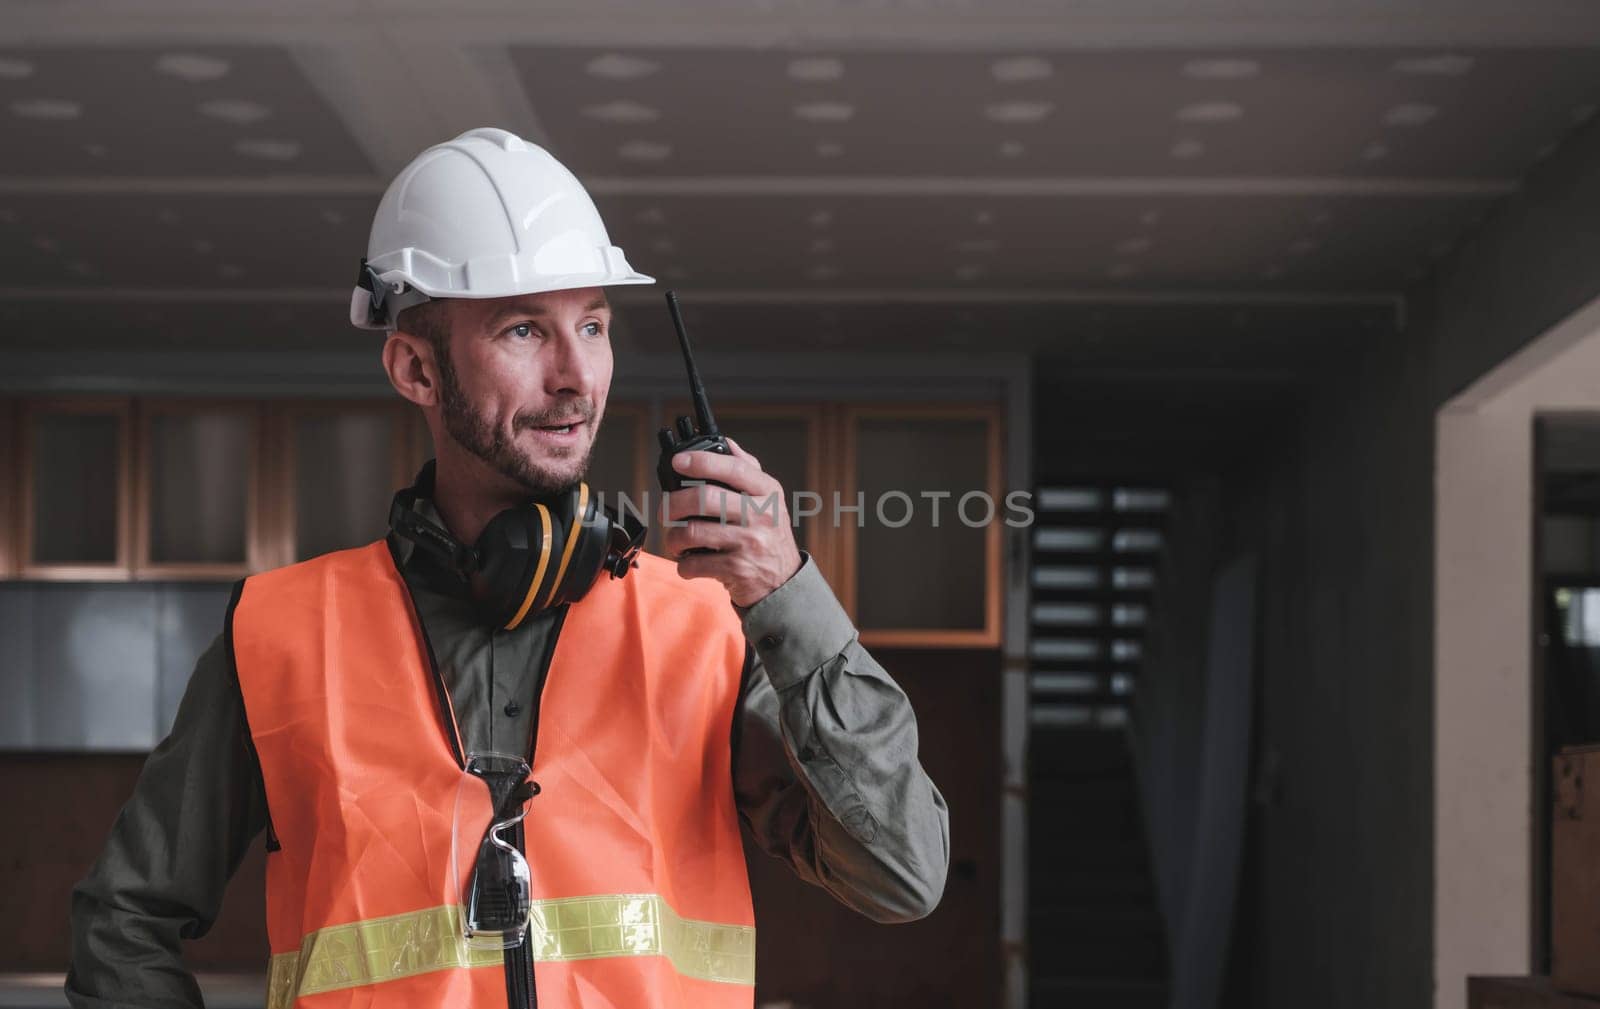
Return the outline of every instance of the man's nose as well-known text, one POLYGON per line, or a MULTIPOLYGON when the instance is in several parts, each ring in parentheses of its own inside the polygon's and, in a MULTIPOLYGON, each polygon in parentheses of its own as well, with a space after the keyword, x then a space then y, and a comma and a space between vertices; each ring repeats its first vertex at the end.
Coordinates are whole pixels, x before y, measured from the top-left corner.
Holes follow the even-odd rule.
POLYGON ((547 394, 574 393, 585 396, 592 393, 595 383, 595 368, 588 348, 584 346, 578 338, 570 334, 556 341, 550 366, 546 373, 547 394))

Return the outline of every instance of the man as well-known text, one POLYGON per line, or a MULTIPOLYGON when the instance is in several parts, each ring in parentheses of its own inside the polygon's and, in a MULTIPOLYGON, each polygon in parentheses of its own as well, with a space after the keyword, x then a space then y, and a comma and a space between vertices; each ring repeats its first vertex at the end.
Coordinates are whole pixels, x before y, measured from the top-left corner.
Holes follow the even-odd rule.
POLYGON ((153 753, 96 866, 74 892, 70 1003, 95 1008, 199 1005, 178 946, 212 925, 228 878, 257 833, 268 832, 269 1006, 750 1007, 753 996, 753 918, 737 824, 805 879, 878 922, 908 921, 929 913, 942 893, 949 853, 946 806, 918 763, 915 721, 902 691, 866 652, 811 560, 796 548, 787 514, 739 508, 738 493, 762 500, 783 490, 747 451, 681 453, 672 464, 683 478, 724 485, 684 488, 667 496, 666 559, 637 554, 638 531, 597 513, 582 482, 613 374, 605 286, 652 282, 628 266, 578 182, 545 152, 503 131, 479 129, 424 152, 395 179, 380 205, 352 310, 357 325, 388 330, 382 360, 393 387, 425 414, 437 459, 396 503, 388 540, 249 578, 236 591, 225 633, 200 659, 169 738, 153 753), (726 512, 728 521, 686 521, 726 512))

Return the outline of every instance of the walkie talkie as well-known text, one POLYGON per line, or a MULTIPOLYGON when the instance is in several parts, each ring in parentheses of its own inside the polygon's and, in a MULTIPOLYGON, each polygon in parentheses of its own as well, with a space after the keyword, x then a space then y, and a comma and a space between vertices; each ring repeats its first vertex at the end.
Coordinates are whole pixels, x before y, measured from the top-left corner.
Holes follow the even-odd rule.
POLYGON ((731 456, 732 452, 717 426, 695 363, 675 292, 668 290, 665 297, 684 357, 696 417, 680 416, 676 419, 676 428, 662 428, 657 432, 661 450, 657 473, 663 491, 668 492, 702 483, 727 488, 726 484, 708 480, 685 480, 672 466, 672 459, 676 454, 692 451, 708 451, 731 456))

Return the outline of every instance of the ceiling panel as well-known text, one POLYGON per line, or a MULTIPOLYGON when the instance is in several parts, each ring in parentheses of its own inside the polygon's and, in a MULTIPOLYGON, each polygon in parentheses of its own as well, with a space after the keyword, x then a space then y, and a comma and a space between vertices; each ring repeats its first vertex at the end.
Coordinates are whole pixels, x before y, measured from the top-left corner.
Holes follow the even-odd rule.
MULTIPOLYGON (((1086 369, 1200 368, 1250 372, 1306 372, 1348 350, 1353 340, 1381 339, 1393 332, 1394 310, 1386 305, 1266 305, 1242 306, 1134 304, 1023 304, 730 305, 699 302, 692 287, 681 290, 686 320, 704 371, 715 376, 721 355, 744 352, 858 350, 896 353, 1033 351, 1066 354, 1086 369)), ((0 345, 11 351, 172 351, 177 350, 371 352, 372 376, 381 382, 376 351, 382 335, 353 329, 346 318, 347 302, 331 294, 321 302, 287 301, 245 306, 219 303, 0 302, 0 345)), ((620 335, 614 339, 619 380, 628 378, 636 354, 676 355, 677 343, 665 308, 656 293, 618 309, 620 335)))
MULTIPOLYGON (((1390 305, 1321 306, 1315 312, 1298 305, 1003 304, 741 305, 696 303, 692 289, 681 290, 685 322, 704 370, 714 372, 718 353, 834 349, 904 353, 951 351, 1069 353, 1086 368, 1170 367, 1265 370, 1305 368, 1348 349, 1352 340, 1380 338, 1393 332, 1394 314, 1390 305)), ((632 350, 676 354, 676 339, 666 309, 631 303, 625 310, 632 350)), ((619 359, 619 374, 626 374, 625 364, 619 359)))
POLYGON ((307 81, 285 48, 262 46, 84 46, 55 48, 0 49, 0 133, 4 139, 0 176, 164 176, 187 177, 299 174, 371 174, 372 168, 333 111, 307 81))
POLYGON ((515 46, 511 57, 549 141, 581 174, 661 176, 735 175, 1130 176, 1298 175, 1514 178, 1600 104, 1600 51, 1585 48, 1540 50, 1273 50, 1005 52, 620 49, 515 46))
POLYGON ((8 287, 139 287, 171 289, 337 287, 352 283, 364 250, 377 196, 161 195, 93 194, 30 196, 0 197, 0 274, 8 287))
MULTIPOLYGON (((1136 289, 1391 290, 1448 250, 1490 203, 1480 198, 1156 197, 1152 198, 798 197, 633 197, 607 197, 600 202, 611 233, 636 267, 669 283, 719 289, 1030 289, 1079 288, 1136 289)), ((364 248, 376 196, 32 194, 0 198, 0 267, 8 287, 139 287, 169 289, 342 287, 350 282, 364 248)))
POLYGON ((840 197, 826 198, 708 197, 629 197, 601 200, 610 232, 637 268, 668 281, 709 287, 856 288, 1109 288, 1394 289, 1452 245, 1464 228, 1491 204, 1482 198, 1133 197, 840 197))

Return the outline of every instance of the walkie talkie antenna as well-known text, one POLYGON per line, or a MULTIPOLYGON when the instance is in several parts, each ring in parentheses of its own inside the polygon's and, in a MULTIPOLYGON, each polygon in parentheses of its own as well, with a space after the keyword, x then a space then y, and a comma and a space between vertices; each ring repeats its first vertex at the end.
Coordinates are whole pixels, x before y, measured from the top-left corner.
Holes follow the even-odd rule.
POLYGON ((668 289, 665 297, 683 354, 689 379, 691 395, 702 435, 720 435, 695 363, 675 292, 668 289))

